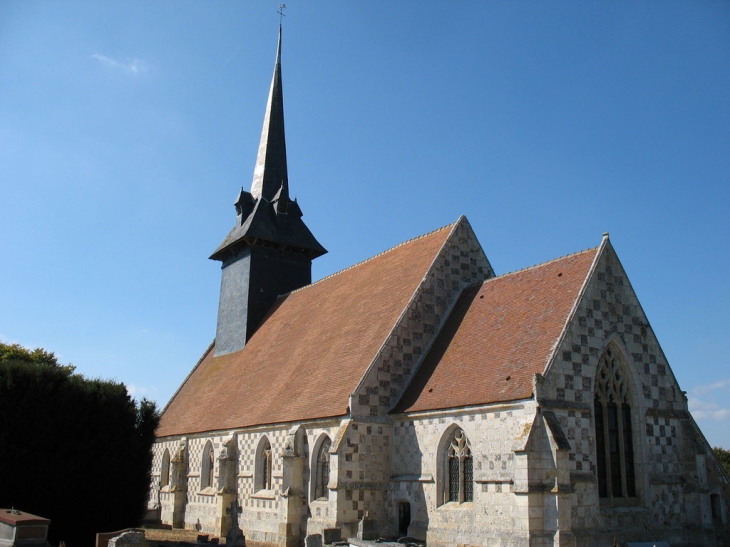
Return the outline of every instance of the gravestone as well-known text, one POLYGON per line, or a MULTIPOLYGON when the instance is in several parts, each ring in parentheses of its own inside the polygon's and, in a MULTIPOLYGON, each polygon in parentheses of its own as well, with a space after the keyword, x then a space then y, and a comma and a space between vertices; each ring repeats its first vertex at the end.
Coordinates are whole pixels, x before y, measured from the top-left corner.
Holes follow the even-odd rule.
POLYGON ((324 544, 331 544, 339 542, 342 540, 341 533, 341 528, 324 528, 323 531, 323 538, 324 544))
POLYGON ((305 547, 323 547, 322 538, 322 534, 312 534, 305 537, 305 547))
POLYGON ((245 547, 246 543, 245 538, 239 526, 239 515, 242 514, 242 509, 239 505, 236 498, 231 504, 230 508, 226 509, 226 513, 231 516, 231 527, 226 536, 226 545, 229 547, 245 547))
POLYGON ((377 526, 377 521, 369 516, 368 512, 365 512, 363 519, 358 522, 358 526, 357 539, 366 540, 373 540, 378 539, 379 536, 377 526))
POLYGON ((50 520, 18 510, 14 509, 0 509, 0 546, 9 546, 34 545, 43 546, 47 545, 46 541, 50 520))
POLYGON ((129 530, 109 540, 108 547, 120 547, 129 545, 146 546, 151 544, 146 540, 144 532, 139 530, 129 530))

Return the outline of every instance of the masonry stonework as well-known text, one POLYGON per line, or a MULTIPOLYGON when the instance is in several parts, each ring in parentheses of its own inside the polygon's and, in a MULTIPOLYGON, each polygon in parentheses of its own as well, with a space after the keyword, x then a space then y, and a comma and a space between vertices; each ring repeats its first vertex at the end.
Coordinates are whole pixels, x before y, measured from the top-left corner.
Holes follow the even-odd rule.
POLYGON ((438 547, 462 544, 504 547, 613 545, 614 541, 667 541, 672 545, 727 545, 729 484, 687 409, 687 403, 610 242, 597 249, 559 336, 542 366, 536 367, 531 387, 521 399, 463 407, 406 412, 394 411, 465 288, 492 278, 491 268, 466 222, 456 224, 378 353, 371 360, 350 397, 347 416, 160 438, 154 448, 150 506, 160 509, 161 522, 223 536, 232 522, 226 510, 235 499, 244 510, 238 522, 250 540, 290 547, 304 544, 304 537, 338 527, 343 537, 355 537, 360 520, 373 519, 380 535, 393 538, 405 532, 438 547), (630 414, 636 494, 628 498, 601 499, 598 484, 599 467, 595 402, 599 364, 609 347, 624 386, 630 414), (449 444, 456 430, 465 436, 470 455, 470 492, 463 502, 454 501, 450 491, 449 444), (209 444, 215 457, 212 484, 206 485, 206 449, 209 444), (327 461, 326 487, 320 493, 323 469, 319 457, 327 461), (270 446, 271 464, 264 464, 261 446, 270 446), (325 441, 330 444, 326 459, 321 454, 325 441))

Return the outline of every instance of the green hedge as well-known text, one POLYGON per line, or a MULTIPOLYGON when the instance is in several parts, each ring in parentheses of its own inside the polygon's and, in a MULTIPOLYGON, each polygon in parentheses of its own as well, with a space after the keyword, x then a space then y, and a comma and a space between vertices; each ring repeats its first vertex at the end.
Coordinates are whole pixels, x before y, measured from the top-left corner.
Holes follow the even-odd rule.
POLYGON ((16 345, 0 344, 0 507, 12 507, 51 519, 49 539, 54 546, 63 539, 69 547, 92 546, 96 532, 106 532, 137 525, 145 511, 149 485, 154 433, 160 418, 155 404, 146 400, 136 403, 129 395, 123 383, 87 378, 75 373, 72 366, 60 365, 53 354, 40 349, 31 351, 16 345))

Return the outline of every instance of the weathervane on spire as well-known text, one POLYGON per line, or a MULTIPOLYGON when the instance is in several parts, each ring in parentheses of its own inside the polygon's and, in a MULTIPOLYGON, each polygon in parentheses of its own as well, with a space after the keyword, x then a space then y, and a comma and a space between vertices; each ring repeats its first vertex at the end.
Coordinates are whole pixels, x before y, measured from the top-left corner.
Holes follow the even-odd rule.
POLYGON ((281 4, 278 11, 277 12, 280 16, 280 27, 282 23, 282 19, 285 15, 283 12, 283 11, 286 7, 286 5, 285 4, 281 4))

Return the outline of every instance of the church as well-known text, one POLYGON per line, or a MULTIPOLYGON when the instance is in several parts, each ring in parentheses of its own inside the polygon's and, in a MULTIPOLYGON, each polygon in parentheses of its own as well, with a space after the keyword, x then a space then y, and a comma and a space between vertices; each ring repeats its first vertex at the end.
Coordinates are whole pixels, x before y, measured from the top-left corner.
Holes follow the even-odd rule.
POLYGON ((402 244, 312 284, 311 261, 327 252, 303 222, 299 204, 290 198, 284 128, 280 31, 276 60, 250 193, 242 189, 235 202, 235 226, 209 258, 221 262, 222 274, 216 336, 163 411, 154 448, 150 504, 164 524, 224 536, 231 526, 231 505, 241 506, 238 522, 247 539, 285 547, 303 546, 306 535, 355 538, 359 527, 383 538, 413 537, 433 546, 611 546, 643 541, 673 545, 728 545, 730 483, 688 410, 687 402, 607 234, 594 247, 508 274, 497 276, 466 217, 402 244))

